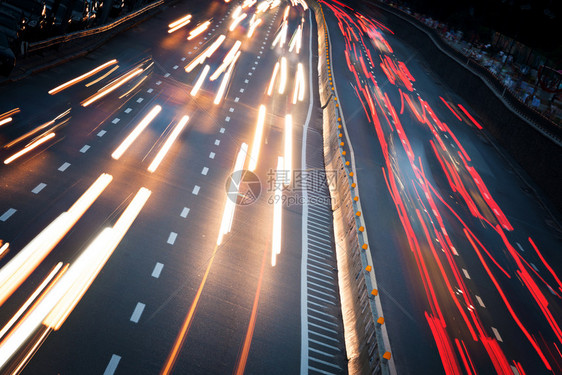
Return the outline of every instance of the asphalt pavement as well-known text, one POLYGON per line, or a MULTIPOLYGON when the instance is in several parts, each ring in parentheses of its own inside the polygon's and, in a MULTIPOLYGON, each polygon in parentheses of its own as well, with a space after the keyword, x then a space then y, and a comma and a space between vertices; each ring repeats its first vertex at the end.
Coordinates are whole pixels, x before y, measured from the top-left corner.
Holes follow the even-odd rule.
POLYGON ((562 310, 560 282, 560 234, 552 224, 552 218, 529 193, 528 184, 534 186, 508 154, 495 144, 486 127, 470 109, 470 98, 460 98, 440 81, 437 68, 421 59, 416 46, 406 45, 399 39, 400 31, 385 28, 385 13, 366 10, 357 1, 353 7, 329 0, 322 3, 330 35, 334 81, 344 120, 346 151, 354 154, 359 190, 385 319, 396 369, 399 374, 514 373, 538 374, 562 372, 560 324, 562 310))
MULTIPOLYGON (((45 256, 31 265, 28 275, 20 269, 9 280, 23 276, 15 288, 4 294, 0 317, 3 327, 16 319, 0 344, 3 371, 70 374, 237 373, 347 373, 329 204, 310 204, 298 198, 304 195, 289 185, 284 188, 281 223, 274 218, 275 174, 279 156, 287 156, 285 114, 292 114, 292 167, 296 173, 302 169, 323 167, 317 92, 315 60, 310 43, 317 35, 308 10, 283 2, 260 13, 256 3, 238 12, 240 2, 227 3, 216 1, 208 3, 178 2, 146 22, 123 33, 85 57, 0 88, 2 114, 16 107, 22 110, 0 131, 0 141, 6 146, 23 135, 27 136, 0 151, 1 160, 7 160, 21 150, 29 150, 1 167, 0 238, 11 245, 0 261, 0 272, 6 270, 41 231, 65 212, 67 218, 80 208, 75 203, 104 172, 113 178, 45 256), (227 185, 243 143, 248 145, 245 167, 257 160, 255 171, 261 182, 261 194, 253 204, 228 205, 227 185), (224 66, 231 76, 219 105, 213 104, 225 73, 211 83, 208 76, 197 93, 191 94, 208 63, 211 75, 233 48, 241 41, 238 59, 224 66), (42 315, 42 309, 59 291, 75 302, 58 327, 42 315), (145 189, 151 192, 113 248, 97 239, 100 232, 118 233, 145 189), (275 65, 283 56, 287 59, 286 91, 280 95, 281 69, 272 96, 266 95, 275 65), (227 36, 216 52, 189 73, 183 69, 221 36, 227 36), (118 61, 87 78, 49 96, 48 91, 114 59, 118 61), (303 100, 292 101, 299 61, 304 73, 303 100), (263 135, 253 142, 261 104, 267 107, 263 135), (289 51, 289 42, 302 24, 301 52, 289 51), (169 34, 170 23, 190 13, 191 23, 169 34), (286 17, 287 39, 283 46, 271 44, 282 29, 286 17), (188 32, 209 19, 208 29, 187 41, 188 32), (154 172, 148 170, 166 144, 172 145, 154 172), (232 205, 235 209, 229 232, 219 233, 232 205), (280 254, 273 253, 276 228, 281 228, 280 254), (133 133, 136 137, 120 156, 115 154, 133 133), (309 213, 322 223, 315 226, 304 220, 309 213), (174 139, 174 135, 184 115, 190 118, 174 139), (234 19, 246 11, 248 15, 229 31, 234 19), (149 123, 146 118, 158 105, 161 109, 149 123), (252 37, 248 36, 252 23, 261 20, 252 37), (258 157, 251 153, 258 143, 262 147, 258 157), (309 236, 316 241, 308 256, 309 236), (72 275, 76 281, 65 288, 72 275), (94 96, 113 90, 99 99, 94 96)), ((39 253, 52 238, 45 234, 33 254, 39 253)), ((326 189, 313 193, 327 197, 326 189)), ((50 234, 60 229, 53 225, 50 234)))

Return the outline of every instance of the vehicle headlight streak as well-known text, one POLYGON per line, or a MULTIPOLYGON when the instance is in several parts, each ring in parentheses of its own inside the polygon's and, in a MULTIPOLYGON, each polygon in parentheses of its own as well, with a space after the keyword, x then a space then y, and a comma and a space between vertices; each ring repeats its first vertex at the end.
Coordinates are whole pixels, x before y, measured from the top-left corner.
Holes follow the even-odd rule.
POLYGON ((286 21, 288 18, 289 13, 291 5, 287 5, 284 12, 283 21, 286 21))
POLYGON ((43 324, 52 329, 58 330, 88 289, 123 238, 151 195, 151 191, 143 187, 138 192, 121 215, 113 227, 104 228, 101 233, 97 236, 70 267, 65 276, 63 276, 45 299, 51 298, 51 304, 56 299, 56 304, 44 319, 43 324))
POLYGON ((279 62, 276 62, 270 82, 267 93, 268 93, 269 96, 271 96, 273 91, 276 76, 279 70, 279 66, 280 66, 279 62))
POLYGON ((12 117, 8 117, 6 118, 5 118, 1 120, 0 121, 0 126, 1 126, 10 122, 13 120, 12 117))
POLYGON ((232 63, 237 55, 237 53, 239 50, 241 45, 241 41, 236 41, 232 48, 229 51, 225 57, 224 56, 223 62, 215 71, 211 76, 210 79, 212 81, 216 80, 226 69, 230 63, 232 63))
POLYGON ((89 87, 95 84, 104 79, 114 72, 116 70, 119 68, 119 65, 115 65, 114 67, 104 74, 97 78, 92 81, 85 84, 85 87, 89 87))
POLYGON ((42 324, 51 329, 56 330, 62 325, 97 276, 140 212, 152 192, 145 188, 141 188, 122 214, 113 227, 105 228, 84 251, 28 315, 20 323, 0 345, 0 368, 4 367, 10 359, 34 333, 42 324))
POLYGON ((82 107, 86 107, 94 102, 99 99, 105 96, 118 88, 135 77, 139 75, 143 72, 143 69, 139 68, 128 73, 122 77, 114 81, 114 82, 102 89, 97 93, 81 103, 82 107))
POLYGON ((205 65, 205 66, 197 80, 190 93, 191 96, 196 96, 196 95, 201 87, 210 69, 210 65, 205 65))
POLYGON ((145 129, 150 123, 158 114, 162 109, 160 105, 156 105, 141 121, 125 139, 111 155, 113 159, 118 160, 128 148, 145 129))
POLYGON ((247 15, 246 13, 242 13, 242 14, 238 16, 238 17, 234 19, 229 28, 229 31, 233 31, 238 25, 239 23, 247 17, 247 15))
POLYGON ((285 175, 284 166, 284 162, 283 157, 279 156, 278 158, 277 169, 274 194, 273 220, 272 247, 272 256, 271 260, 273 268, 276 264, 276 257, 281 253, 282 225, 282 189, 283 181, 279 181, 279 177, 285 175))
POLYGON ((292 168, 292 157, 293 149, 292 151, 293 133, 293 126, 292 115, 287 114, 285 118, 284 141, 284 163, 283 168, 287 176, 284 182, 285 185, 289 185, 291 181, 293 171, 292 168))
POLYGON ((238 154, 235 163, 231 176, 231 180, 228 191, 231 196, 227 197, 224 210, 218 237, 217 240, 217 246, 221 244, 225 235, 229 233, 231 230, 233 220, 236 206, 236 198, 231 195, 236 195, 238 194, 244 166, 247 154, 248 146, 246 143, 242 143, 238 154))
POLYGON ((63 265, 60 261, 52 270, 43 281, 35 290, 32 294, 20 308, 5 325, 0 332, 0 340, 6 334, 37 298, 59 272, 63 265))
POLYGON ((189 116, 185 115, 181 119, 175 127, 154 159, 150 165, 149 164, 148 171, 152 173, 155 171, 179 135, 189 120, 189 116))
POLYGON ((234 60, 231 63, 229 68, 225 74, 215 98, 214 103, 214 104, 218 105, 222 99, 226 90, 231 75, 237 60, 242 52, 238 51, 235 56, 234 60))
POLYGON ((292 104, 296 104, 298 98, 298 101, 304 101, 305 87, 305 82, 304 71, 303 67, 301 63, 298 63, 297 68, 297 70, 295 78, 295 83, 293 95, 293 99, 292 104))
POLYGON ((281 67, 280 82, 278 92, 279 94, 283 94, 285 90, 287 79, 287 62, 285 57, 281 57, 281 62, 280 69, 281 67))
POLYGON ((11 259, 0 271, 0 307, 9 297, 27 278, 67 233, 101 194, 112 180, 112 176, 107 174, 102 174, 74 204, 69 210, 63 213, 52 222, 11 259))
POLYGON ((294 48, 296 52, 299 55, 302 44, 302 25, 299 25, 296 30, 291 39, 289 45, 289 52, 292 52, 294 48))
POLYGON ((188 73, 192 71, 196 66, 204 62, 206 58, 210 58, 215 51, 219 48, 222 43, 227 37, 224 35, 220 35, 212 44, 193 60, 185 67, 185 71, 188 73))
POLYGON ((175 21, 168 25, 169 28, 168 33, 172 33, 176 31, 190 23, 192 16, 193 15, 189 14, 175 21))
POLYGON ((249 162, 248 169, 253 172, 256 168, 259 157, 264 128, 265 123, 266 109, 265 105, 260 105, 259 110, 257 123, 253 141, 251 150, 250 154, 250 158, 249 162))
POLYGON ((55 133, 50 133, 45 136, 33 142, 18 152, 14 154, 8 158, 4 160, 4 164, 8 164, 12 162, 14 160, 34 149, 40 145, 44 143, 55 136, 55 133))
POLYGON ((69 87, 90 77, 94 75, 108 67, 117 63, 116 58, 105 63, 86 73, 75 78, 48 91, 49 95, 53 95, 69 87))
POLYGON ((247 35, 249 39, 250 38, 252 37, 255 30, 261 23, 262 21, 260 17, 259 19, 250 22, 250 27, 247 35))
POLYGON ((189 36, 188 36, 187 40, 191 40, 206 30, 211 23, 211 21, 209 20, 198 26, 189 32, 189 36))
POLYGON ((272 47, 275 47, 278 43, 281 48, 283 47, 286 41, 287 32, 288 26, 287 21, 284 21, 279 32, 275 38, 272 44, 272 47))

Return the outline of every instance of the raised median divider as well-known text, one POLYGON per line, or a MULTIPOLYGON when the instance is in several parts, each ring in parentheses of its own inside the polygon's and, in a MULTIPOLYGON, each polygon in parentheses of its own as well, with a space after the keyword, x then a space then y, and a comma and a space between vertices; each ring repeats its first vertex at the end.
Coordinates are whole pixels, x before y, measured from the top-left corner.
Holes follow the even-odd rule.
POLYGON ((331 64, 331 50, 329 32, 321 5, 315 1, 309 1, 310 8, 314 11, 318 34, 318 53, 319 91, 323 114, 324 157, 326 170, 336 173, 336 178, 330 179, 336 251, 346 346, 349 373, 359 374, 395 374, 394 360, 392 356, 376 280, 376 267, 373 263, 369 241, 363 217, 352 148, 348 147, 348 138, 343 115, 340 107, 331 64), (350 150, 348 155, 346 149, 350 150))

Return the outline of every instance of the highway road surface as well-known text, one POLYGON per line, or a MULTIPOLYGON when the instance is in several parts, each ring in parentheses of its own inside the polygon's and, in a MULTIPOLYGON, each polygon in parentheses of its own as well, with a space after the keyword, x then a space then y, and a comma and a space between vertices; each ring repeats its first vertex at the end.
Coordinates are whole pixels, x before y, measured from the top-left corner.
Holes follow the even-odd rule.
POLYGON ((243 374, 345 374, 347 369, 333 240, 330 198, 324 176, 316 65, 317 33, 311 12, 303 1, 217 1, 177 1, 147 21, 123 33, 89 55, 12 84, 0 87, 0 160, 0 250, 0 372, 31 374, 243 374))
POLYGON ((396 370, 401 374, 562 374, 562 260, 559 229, 554 219, 529 192, 534 186, 511 158, 495 144, 468 103, 441 83, 436 73, 440 67, 430 66, 420 58, 416 46, 406 45, 385 24, 385 13, 357 1, 351 6, 335 0, 320 1, 328 28, 334 90, 342 109, 344 150, 353 156, 367 232, 396 370))

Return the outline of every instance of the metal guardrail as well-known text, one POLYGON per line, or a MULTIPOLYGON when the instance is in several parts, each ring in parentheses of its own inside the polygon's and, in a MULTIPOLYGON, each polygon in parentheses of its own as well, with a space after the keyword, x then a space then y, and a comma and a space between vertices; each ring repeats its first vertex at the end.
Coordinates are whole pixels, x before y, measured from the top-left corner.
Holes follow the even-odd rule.
POLYGON ((29 43, 28 52, 33 52, 59 44, 65 43, 73 40, 82 38, 106 32, 113 29, 118 26, 147 12, 163 4, 165 0, 159 0, 142 8, 137 11, 120 18, 112 23, 89 29, 75 32, 37 42, 29 43))
POLYGON ((504 103, 507 107, 532 126, 560 146, 562 146, 562 126, 558 125, 527 105, 518 98, 513 91, 508 88, 500 81, 496 75, 473 59, 456 50, 445 42, 437 32, 409 14, 398 9, 381 3, 371 5, 382 9, 391 13, 416 27, 426 33, 441 51, 448 55, 470 71, 481 78, 487 85, 504 103))

